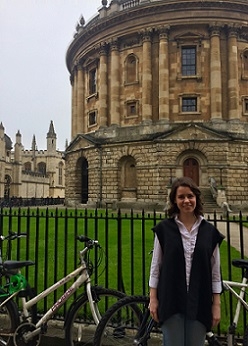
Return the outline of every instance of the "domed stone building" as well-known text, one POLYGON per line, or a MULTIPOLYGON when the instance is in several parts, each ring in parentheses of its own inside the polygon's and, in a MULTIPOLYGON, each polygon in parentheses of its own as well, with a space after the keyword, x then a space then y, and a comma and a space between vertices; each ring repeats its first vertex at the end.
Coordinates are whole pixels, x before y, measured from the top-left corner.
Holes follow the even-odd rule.
POLYGON ((248 2, 244 0, 114 0, 104 1, 96 16, 86 23, 81 16, 74 37, 67 51, 66 62, 71 78, 72 93, 71 142, 66 151, 66 205, 85 204, 99 206, 111 203, 121 207, 142 206, 148 204, 156 208, 165 204, 172 179, 183 175, 192 177, 206 195, 210 190, 220 206, 226 200, 231 206, 244 207, 247 202, 248 178, 248 2))

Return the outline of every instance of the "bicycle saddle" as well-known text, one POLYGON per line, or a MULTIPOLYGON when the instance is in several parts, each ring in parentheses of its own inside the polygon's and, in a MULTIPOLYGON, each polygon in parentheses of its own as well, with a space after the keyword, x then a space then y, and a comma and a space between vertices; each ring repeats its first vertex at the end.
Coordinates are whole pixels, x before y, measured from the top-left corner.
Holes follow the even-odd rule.
POLYGON ((234 259, 236 260, 232 260, 233 267, 234 266, 239 268, 243 268, 248 269, 248 260, 240 259, 234 259))
POLYGON ((26 260, 28 261, 21 261, 7 260, 3 262, 3 268, 6 272, 10 272, 14 270, 15 270, 32 265, 36 264, 32 261, 26 260))

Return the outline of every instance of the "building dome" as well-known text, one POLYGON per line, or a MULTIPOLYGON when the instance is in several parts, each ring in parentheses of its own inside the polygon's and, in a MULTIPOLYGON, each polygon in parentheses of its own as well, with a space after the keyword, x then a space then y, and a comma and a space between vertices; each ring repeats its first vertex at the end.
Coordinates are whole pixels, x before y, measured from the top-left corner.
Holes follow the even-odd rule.
POLYGON ((168 185, 172 178, 184 175, 192 177, 203 190, 210 190, 209 181, 213 181, 225 191, 217 202, 244 205, 246 201, 248 162, 247 130, 248 106, 248 2, 243 0, 204 1, 184 0, 113 0, 109 2, 102 2, 102 8, 90 21, 79 24, 67 51, 66 62, 71 76, 72 96, 71 142, 67 150, 68 169, 67 196, 68 203, 104 203, 110 201, 120 206, 130 202, 141 203, 165 204, 169 190, 168 185), (75 181, 80 181, 75 188, 75 181))

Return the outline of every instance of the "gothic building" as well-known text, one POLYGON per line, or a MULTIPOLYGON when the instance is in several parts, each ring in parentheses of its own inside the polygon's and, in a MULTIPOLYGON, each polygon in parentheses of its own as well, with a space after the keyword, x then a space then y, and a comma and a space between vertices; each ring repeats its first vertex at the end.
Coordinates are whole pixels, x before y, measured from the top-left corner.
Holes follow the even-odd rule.
POLYGON ((0 153, 1 157, 0 164, 0 199, 8 200, 12 198, 39 198, 56 197, 64 198, 65 182, 64 176, 65 166, 63 158, 63 152, 56 150, 56 141, 57 137, 54 128, 53 122, 51 121, 47 137, 47 150, 38 150, 36 143, 35 136, 33 137, 31 150, 25 150, 21 141, 22 137, 19 130, 16 135, 16 140, 13 149, 11 138, 6 134, 2 122, 0 125, 0 153))
POLYGON ((192 177, 203 191, 211 191, 227 200, 230 205, 243 206, 247 203, 248 175, 248 2, 244 0, 176 0, 103 0, 98 13, 86 24, 82 16, 77 26, 75 35, 67 51, 66 62, 71 78, 72 93, 71 142, 66 151, 66 204, 73 205, 84 203, 91 205, 104 205, 108 203, 124 206, 151 204, 155 207, 165 204, 172 178, 185 175, 192 177))

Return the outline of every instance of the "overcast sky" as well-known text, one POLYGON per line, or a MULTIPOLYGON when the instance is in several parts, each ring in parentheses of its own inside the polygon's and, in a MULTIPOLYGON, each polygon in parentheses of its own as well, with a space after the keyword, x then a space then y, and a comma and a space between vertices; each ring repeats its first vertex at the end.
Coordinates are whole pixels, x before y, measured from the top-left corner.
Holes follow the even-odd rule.
POLYGON ((5 133, 10 136, 14 145, 16 132, 19 130, 22 135, 22 142, 26 149, 30 149, 33 136, 35 134, 38 149, 46 149, 46 136, 52 119, 57 136, 57 149, 64 150, 66 138, 70 142, 71 116, 71 87, 65 61, 66 50, 73 38, 77 22, 82 14, 87 21, 96 14, 101 6, 101 0, 0 0, 0 120, 5 128, 5 133))

